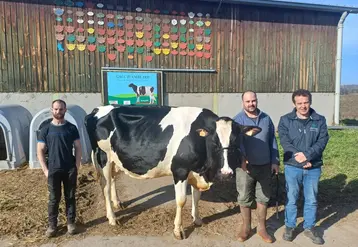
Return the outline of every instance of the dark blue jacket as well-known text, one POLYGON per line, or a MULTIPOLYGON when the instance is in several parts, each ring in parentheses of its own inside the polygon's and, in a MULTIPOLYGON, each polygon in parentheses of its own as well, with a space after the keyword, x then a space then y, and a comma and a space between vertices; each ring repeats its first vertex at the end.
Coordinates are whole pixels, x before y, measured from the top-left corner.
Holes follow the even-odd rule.
POLYGON ((303 167, 307 162, 299 163, 294 159, 294 154, 298 152, 303 152, 306 157, 307 161, 311 162, 313 168, 323 165, 322 156, 324 150, 328 142, 329 138, 326 121, 325 117, 318 114, 311 107, 310 116, 305 123, 296 116, 296 109, 280 118, 278 130, 280 141, 284 151, 284 164, 299 167, 303 167))
POLYGON ((277 143, 275 135, 275 129, 271 119, 267 114, 262 111, 258 109, 259 113, 257 118, 253 119, 247 116, 244 110, 243 110, 234 117, 234 121, 242 125, 257 126, 263 130, 261 132, 252 137, 245 137, 245 146, 241 147, 244 154, 249 163, 254 165, 279 164, 279 155, 277 143))

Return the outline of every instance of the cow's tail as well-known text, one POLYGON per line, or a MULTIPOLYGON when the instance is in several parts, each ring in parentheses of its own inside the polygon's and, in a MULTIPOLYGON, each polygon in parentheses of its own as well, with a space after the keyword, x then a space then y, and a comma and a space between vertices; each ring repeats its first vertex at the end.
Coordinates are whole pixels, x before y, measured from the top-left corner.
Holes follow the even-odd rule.
POLYGON ((92 148, 91 154, 92 164, 94 165, 96 172, 96 178, 98 181, 100 174, 100 170, 99 169, 100 165, 97 160, 96 155, 99 150, 99 149, 95 135, 96 128, 97 124, 97 118, 93 116, 98 112, 98 109, 96 107, 92 112, 85 117, 85 121, 84 122, 89 138, 91 145, 91 150, 92 148))

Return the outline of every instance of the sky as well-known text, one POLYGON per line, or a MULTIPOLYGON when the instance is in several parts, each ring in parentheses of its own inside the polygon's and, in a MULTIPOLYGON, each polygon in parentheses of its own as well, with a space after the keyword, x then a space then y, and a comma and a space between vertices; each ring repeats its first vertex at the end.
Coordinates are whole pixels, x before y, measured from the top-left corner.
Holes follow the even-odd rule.
MULTIPOLYGON (((350 84, 354 84, 358 85, 358 14, 349 14, 346 19, 344 23, 343 35, 342 64, 342 73, 341 84, 346 85, 350 84)), ((358 0, 283 0, 281 1, 297 2, 308 3, 323 4, 332 5, 347 6, 358 7, 358 0)), ((282 0, 275 0, 280 1, 282 0)))

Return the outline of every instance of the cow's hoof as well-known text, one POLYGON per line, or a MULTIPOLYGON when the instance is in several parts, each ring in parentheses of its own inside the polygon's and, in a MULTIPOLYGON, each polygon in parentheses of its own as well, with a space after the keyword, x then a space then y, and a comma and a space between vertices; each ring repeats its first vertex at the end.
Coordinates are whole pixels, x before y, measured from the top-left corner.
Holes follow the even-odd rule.
POLYGON ((114 219, 109 219, 109 225, 116 226, 117 224, 116 220, 114 219))
POLYGON ((203 224, 203 222, 201 218, 197 218, 193 221, 194 225, 198 226, 202 226, 203 224))
POLYGON ((125 208, 123 203, 121 202, 115 202, 114 204, 113 202, 113 207, 116 209, 124 209, 125 208))
POLYGON ((173 233, 174 237, 178 240, 182 240, 185 239, 185 234, 183 230, 179 230, 181 231, 174 231, 173 233))

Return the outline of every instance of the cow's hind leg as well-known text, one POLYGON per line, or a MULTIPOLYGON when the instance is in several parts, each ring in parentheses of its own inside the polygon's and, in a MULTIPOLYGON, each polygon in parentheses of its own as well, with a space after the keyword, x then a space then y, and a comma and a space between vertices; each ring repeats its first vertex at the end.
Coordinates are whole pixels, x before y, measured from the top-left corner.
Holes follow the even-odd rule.
POLYGON ((114 165, 110 162, 107 162, 106 166, 103 169, 103 175, 104 173, 103 180, 105 181, 102 181, 103 185, 102 186, 105 199, 107 216, 110 225, 116 225, 116 218, 114 213, 113 210, 111 202, 111 196, 112 190, 111 192, 112 182, 112 165, 114 165))
POLYGON ((185 181, 178 181, 175 185, 175 195, 177 207, 176 208, 176 214, 174 222, 174 233, 173 231, 175 238, 176 238, 180 240, 185 238, 185 234, 182 225, 182 210, 186 202, 186 196, 187 180, 183 180, 185 181))
POLYGON ((199 214, 198 208, 198 204, 201 196, 201 192, 198 190, 193 186, 191 186, 192 198, 192 212, 193 222, 195 225, 200 226, 203 224, 202 220, 199 214))

